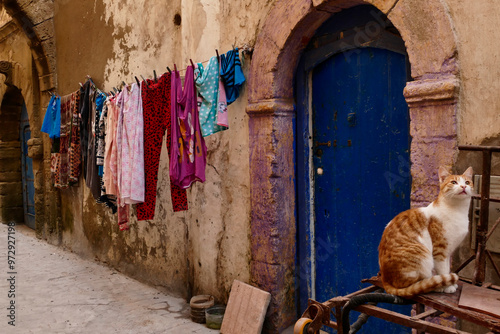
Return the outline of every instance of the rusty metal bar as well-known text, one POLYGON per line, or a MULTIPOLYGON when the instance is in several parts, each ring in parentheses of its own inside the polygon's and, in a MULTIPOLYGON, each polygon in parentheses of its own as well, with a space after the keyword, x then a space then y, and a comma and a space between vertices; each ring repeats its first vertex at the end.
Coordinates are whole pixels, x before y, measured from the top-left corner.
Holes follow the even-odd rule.
MULTIPOLYGON (((415 305, 416 315, 417 313, 416 318, 422 319, 425 318, 425 314, 428 312, 425 312, 425 305, 418 303, 415 305)), ((416 334, 425 334, 425 331, 418 329, 416 330, 416 334)))
MULTIPOLYGON (((498 291, 500 291, 500 286, 488 283, 486 283, 482 286, 485 288, 489 288, 498 291)), ((471 279, 463 278, 465 277, 460 277, 460 281, 462 281, 467 283, 472 284, 472 280, 471 279)))
POLYGON ((326 325, 326 326, 337 330, 338 329, 338 325, 337 322, 336 322, 329 320, 331 321, 327 324, 326 325))
POLYGON ((486 237, 486 243, 488 240, 491 236, 494 231, 500 223, 500 218, 498 218, 496 222, 495 222, 493 226, 488 233, 486 237))
MULTIPOLYGON (((500 203, 500 198, 492 197, 490 197, 489 200, 491 202, 495 202, 500 203)), ((473 199, 477 199, 480 200, 481 198, 481 196, 477 195, 473 195, 472 197, 473 199)))
POLYGON ((458 148, 459 150, 478 151, 485 151, 496 152, 500 152, 500 146, 487 146, 467 145, 459 145, 458 148))
POLYGON ((371 305, 360 305, 355 310, 366 314, 372 316, 408 327, 434 334, 470 334, 469 332, 465 332, 435 324, 422 320, 417 319, 395 312, 388 310, 383 309, 379 307, 371 305))
POLYGON ((490 260, 493 267, 499 278, 500 278, 500 270, 496 264, 492 256, 490 251, 488 250, 486 250, 486 253, 489 259, 490 260))
MULTIPOLYGON (((430 309, 430 310, 420 313, 415 316, 411 317, 417 319, 422 320, 428 317, 433 316, 438 316, 442 314, 443 314, 443 312, 438 310, 430 309)), ((416 305, 420 305, 422 304, 418 304, 416 305)))
MULTIPOLYGON (((479 221, 476 228, 476 241, 475 239, 476 258, 473 278, 472 283, 476 285, 480 285, 484 282, 486 267, 486 243, 492 231, 488 232, 489 208, 489 201, 498 202, 498 198, 490 198, 491 157, 493 152, 500 152, 500 146, 485 146, 461 145, 457 147, 461 150, 474 151, 478 151, 482 152, 482 167, 480 205, 480 212, 479 221)), ((494 229, 499 224, 495 223, 494 229)))
POLYGON ((372 286, 367 287, 350 294, 343 296, 346 298, 350 298, 354 296, 366 293, 370 293, 378 290, 382 290, 382 289, 376 286, 370 285, 372 286))
POLYGON ((461 270, 467 266, 470 262, 476 258, 476 254, 474 254, 470 256, 470 258, 465 261, 455 270, 453 271, 458 274, 461 270))
POLYGON ((473 284, 479 285, 484 282, 486 266, 486 256, 485 252, 486 246, 486 236, 488 232, 489 206, 490 188, 491 162, 492 152, 491 150, 483 150, 482 153, 483 158, 482 161, 481 194, 480 215, 478 224, 476 228, 476 258, 473 281, 473 284))
POLYGON ((336 308, 335 306, 335 317, 337 321, 337 333, 340 334, 348 334, 350 333, 345 333, 343 332, 342 317, 342 311, 341 306, 337 306, 336 308))

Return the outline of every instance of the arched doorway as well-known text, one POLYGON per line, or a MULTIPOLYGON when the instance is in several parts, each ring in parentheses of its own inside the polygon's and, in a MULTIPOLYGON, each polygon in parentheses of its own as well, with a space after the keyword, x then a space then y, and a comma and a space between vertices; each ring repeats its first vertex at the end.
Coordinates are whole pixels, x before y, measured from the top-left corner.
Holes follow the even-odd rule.
MULTIPOLYGON (((24 3, 14 0, 2 1, 1 6, 12 20, 8 21, 4 14, 7 29, 1 29, 0 33, 3 43, 7 43, 0 64, 0 73, 5 75, 5 85, 10 88, 17 88, 22 94, 26 107, 29 120, 30 138, 23 147, 29 155, 26 166, 32 161, 34 194, 34 206, 27 207, 27 211, 36 211, 36 231, 37 235, 55 243, 59 243, 58 224, 60 213, 57 205, 59 198, 57 193, 53 192, 44 179, 50 168, 50 157, 44 152, 44 148, 51 143, 41 135, 40 129, 44 111, 50 99, 50 95, 46 93, 54 89, 56 85, 56 55, 53 24, 54 2, 36 2, 24 3), (16 47, 16 52, 9 54, 9 47, 16 47), (20 34, 26 38, 18 38, 20 34), (27 57, 30 53, 32 57, 27 57)), ((20 136, 19 119, 16 129, 18 138, 20 136)), ((23 213, 18 214, 19 220, 23 221, 23 213)), ((21 147, 16 148, 19 158, 21 147)), ((22 115, 20 110, 18 116, 22 115)))
MULTIPOLYGON (((410 192, 409 153, 410 143, 408 106, 403 95, 403 88, 410 79, 408 59, 403 41, 390 21, 372 5, 361 5, 337 13, 320 27, 304 51, 297 70, 296 92, 297 96, 297 133, 308 135, 297 138, 297 180, 298 194, 309 194, 298 196, 298 242, 299 312, 305 309, 309 298, 322 301, 354 292, 364 287, 360 280, 376 275, 378 271, 378 242, 387 223, 398 213, 410 208, 410 192)), ((374 319, 370 323, 369 332, 398 333, 409 332, 400 326, 374 319)))
MULTIPOLYGON (((23 97, 20 90, 14 86, 8 86, 1 102, 0 122, 4 125, 0 133, 0 166, 1 176, 0 187, 2 200, 0 204, 2 214, 1 218, 3 222, 9 222, 22 223, 26 222, 25 209, 28 199, 25 195, 25 181, 26 172, 33 174, 32 165, 25 165, 27 155, 27 151, 22 148, 25 144, 22 139, 26 133, 26 123, 29 129, 29 122, 24 121, 24 127, 21 117, 24 110, 25 116, 27 120, 27 112, 23 97)), ((31 209, 34 215, 34 191, 33 182, 31 181, 32 194, 31 199, 31 209)), ((34 221, 28 218, 28 226, 34 228, 34 221)))
POLYGON ((297 315, 297 284, 296 258, 297 252, 296 235, 297 199, 304 194, 296 192, 297 177, 295 171, 295 137, 296 107, 294 101, 293 79, 301 54, 319 27, 334 14, 344 9, 363 4, 372 4, 388 17, 400 33, 405 43, 410 61, 412 81, 407 83, 404 92, 411 120, 410 127, 412 138, 410 153, 412 182, 411 201, 412 206, 424 205, 434 198, 439 189, 435 171, 440 165, 451 166, 455 159, 457 143, 456 119, 459 88, 459 71, 456 42, 451 19, 443 2, 438 0, 422 2, 386 0, 382 1, 334 0, 303 1, 277 0, 267 17, 255 44, 248 82, 249 103, 247 107, 249 123, 251 207, 251 275, 252 283, 273 294, 264 332, 275 333, 293 323, 297 315), (429 132, 429 124, 440 124, 429 132))

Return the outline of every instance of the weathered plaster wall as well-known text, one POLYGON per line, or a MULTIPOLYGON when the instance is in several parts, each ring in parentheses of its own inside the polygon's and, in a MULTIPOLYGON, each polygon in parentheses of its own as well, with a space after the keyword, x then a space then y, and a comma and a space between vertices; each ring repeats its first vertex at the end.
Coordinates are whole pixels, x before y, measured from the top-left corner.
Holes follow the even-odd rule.
MULTIPOLYGON (((210 293, 222 302, 226 301, 233 279, 249 282, 250 278, 250 255, 249 240, 250 226, 248 130, 246 108, 246 90, 241 97, 229 107, 230 129, 205 138, 208 152, 205 184, 194 184, 188 192, 189 211, 176 213, 172 211, 168 173, 168 156, 164 145, 162 151, 159 174, 156 216, 154 220, 137 222, 132 214, 131 231, 122 232, 118 230, 116 219, 105 206, 96 204, 82 182, 78 186, 61 192, 61 209, 63 234, 62 243, 85 257, 95 257, 133 276, 187 297, 191 294, 210 293)), ((133 1, 99 0, 88 2, 56 0, 54 17, 57 45, 58 92, 63 96, 79 88, 78 82, 83 82, 88 73, 103 90, 109 90, 123 81, 132 82, 135 76, 153 77, 153 69, 159 75, 176 62, 179 69, 184 69, 190 61, 205 61, 214 55, 217 48, 221 54, 232 47, 254 42, 258 27, 270 6, 267 2, 243 1, 172 1, 167 5, 159 1, 133 1)), ((249 57, 242 60, 245 73, 248 68, 249 57)))
POLYGON ((448 5, 450 14, 454 22, 457 36, 462 84, 462 92, 460 102, 460 111, 459 144, 482 144, 486 138, 495 137, 500 137, 500 101, 497 94, 500 89, 500 50, 494 46, 496 40, 500 39, 500 33, 497 28, 500 21, 500 9, 497 2, 493 0, 470 1, 450 0, 444 0, 448 5))
MULTIPOLYGON (((459 134, 458 138, 459 144, 470 145, 500 145, 500 101, 497 94, 500 89, 500 50, 494 47, 494 43, 500 36, 497 26, 500 19, 500 10, 496 2, 492 0, 485 0, 473 2, 446 0, 449 8, 449 12, 454 22, 458 45, 458 55, 461 72, 461 91, 459 107, 459 134)), ((476 174, 481 174, 482 166, 482 157, 480 152, 468 152, 464 151, 457 154, 456 172, 463 172, 468 166, 472 166, 476 174)), ((457 264, 469 257, 471 241, 469 236, 461 246, 454 259, 457 264)), ((498 284, 500 280, 487 260, 486 281, 498 284)), ((492 162, 492 174, 500 176, 500 154, 494 152, 492 162)), ((472 278, 474 271, 474 263, 470 263, 463 271, 462 275, 472 278)), ((493 254, 494 259, 498 262, 499 254, 493 254)))

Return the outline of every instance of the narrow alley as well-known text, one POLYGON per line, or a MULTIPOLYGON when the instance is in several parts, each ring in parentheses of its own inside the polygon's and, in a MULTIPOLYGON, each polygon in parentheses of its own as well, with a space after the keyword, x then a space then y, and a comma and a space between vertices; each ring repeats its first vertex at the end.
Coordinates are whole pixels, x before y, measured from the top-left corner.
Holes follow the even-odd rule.
POLYGON ((33 231, 23 225, 11 226, 0 224, 0 303, 2 311, 0 333, 11 334, 43 333, 47 334, 70 333, 135 333, 218 333, 218 331, 206 328, 205 325, 192 322, 189 316, 191 310, 185 300, 167 295, 152 287, 145 285, 99 263, 82 259, 77 255, 37 239, 33 231))

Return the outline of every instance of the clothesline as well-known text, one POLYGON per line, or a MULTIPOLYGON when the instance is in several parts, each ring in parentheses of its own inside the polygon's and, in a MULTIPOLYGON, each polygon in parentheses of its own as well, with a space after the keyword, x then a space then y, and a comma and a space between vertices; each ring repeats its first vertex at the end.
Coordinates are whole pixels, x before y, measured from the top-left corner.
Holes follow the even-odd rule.
MULTIPOLYGON (((249 53, 250 55, 253 51, 253 48, 252 48, 246 44, 238 48, 233 45, 233 50, 237 50, 242 49, 242 54, 249 53)), ((102 90, 98 88, 93 81, 90 75, 86 75, 87 79, 92 81, 95 89, 102 93, 108 95, 112 95, 111 91, 108 93, 103 92, 102 90)), ((115 93, 117 92, 115 87, 123 86, 128 84, 123 80, 117 85, 113 86, 113 90, 115 93)), ((187 67, 180 69, 176 69, 176 65, 174 62, 174 70, 176 70, 180 73, 186 71, 189 65, 187 67)), ((155 70, 153 70, 154 78, 146 78, 153 81, 157 79, 155 70)), ((203 61, 197 63, 205 64, 209 62, 212 57, 210 59, 203 61)), ((47 91, 50 95, 58 94, 51 90, 47 91)), ((217 58, 219 59, 218 49, 215 49, 217 58)), ((141 74, 140 76, 144 82, 148 82, 141 74)), ((167 65, 166 70, 171 73, 171 70, 167 65)), ((133 80, 137 80, 138 82, 137 76, 133 76, 133 80)), ((190 59, 191 62, 194 66, 192 59, 190 59)), ((82 86, 81 82, 78 83, 82 86)))
MULTIPOLYGON (((240 47, 235 47, 233 44, 233 49, 231 50, 235 50, 235 49, 239 50, 241 49, 242 54, 249 53, 249 54, 253 52, 253 49, 249 46, 246 44, 240 47)), ((197 63, 202 63, 204 64, 209 62, 212 57, 210 59, 200 62, 197 63)), ((177 71, 181 72, 184 71, 188 68, 187 67, 179 70, 177 71)), ((218 49, 215 49, 217 57, 219 58, 219 56, 218 49)), ((167 68, 168 70, 168 67, 167 68)))

